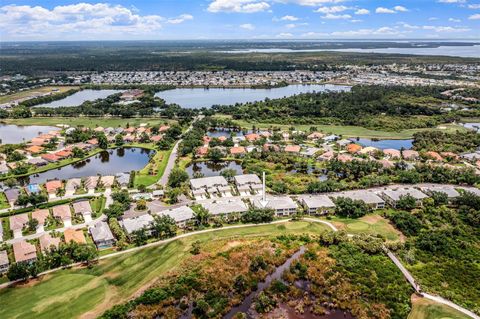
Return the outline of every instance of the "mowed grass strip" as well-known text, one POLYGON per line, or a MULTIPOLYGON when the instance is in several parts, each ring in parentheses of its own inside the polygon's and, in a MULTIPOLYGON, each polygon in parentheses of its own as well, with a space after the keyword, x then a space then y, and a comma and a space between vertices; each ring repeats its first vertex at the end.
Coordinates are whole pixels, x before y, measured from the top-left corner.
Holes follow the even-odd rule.
POLYGON ((92 318, 96 317, 115 304, 127 300, 138 291, 146 288, 158 277, 176 269, 180 263, 190 255, 189 251, 193 242, 197 240, 211 247, 211 243, 218 239, 225 240, 246 237, 256 237, 275 236, 283 234, 318 234, 330 228, 322 224, 299 221, 231 229, 223 229, 213 232, 195 235, 177 240, 170 243, 148 248, 103 260, 91 268, 80 268, 64 270, 48 275, 28 284, 0 290, 0 318, 76 318, 81 317, 92 318))
POLYGON ((423 298, 416 296, 412 297, 412 310, 407 319, 469 319, 470 317, 463 314, 452 308, 442 304, 423 298))
POLYGON ((46 87, 41 87, 23 91, 12 94, 4 95, 5 96, 0 96, 0 104, 6 103, 19 99, 25 98, 31 96, 35 93, 50 93, 54 95, 79 88, 77 87, 79 86, 44 86, 46 87), (59 91, 54 91, 54 90, 58 90, 59 91))

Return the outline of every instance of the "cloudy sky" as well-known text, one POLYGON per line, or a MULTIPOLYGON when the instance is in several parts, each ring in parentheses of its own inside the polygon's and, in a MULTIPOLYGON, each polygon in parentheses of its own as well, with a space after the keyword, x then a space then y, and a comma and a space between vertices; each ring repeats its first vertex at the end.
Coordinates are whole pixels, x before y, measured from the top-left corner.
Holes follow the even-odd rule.
POLYGON ((204 39, 377 39, 428 38, 457 39, 480 39, 480 0, 275 0, 115 0, 102 2, 94 1, 74 1, 46 0, 40 1, 2 0, 0 10, 0 41, 48 40, 121 40, 204 39))

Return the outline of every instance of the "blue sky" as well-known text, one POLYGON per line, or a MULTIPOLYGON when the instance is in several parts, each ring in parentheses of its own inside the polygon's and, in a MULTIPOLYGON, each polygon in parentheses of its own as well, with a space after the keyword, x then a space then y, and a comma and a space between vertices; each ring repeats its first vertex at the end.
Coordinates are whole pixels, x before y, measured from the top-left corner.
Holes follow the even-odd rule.
POLYGON ((439 39, 480 39, 480 0, 379 0, 375 1, 363 0, 166 0, 69 1, 49 0, 38 1, 2 0, 0 11, 0 41, 46 40, 135 40, 190 39, 392 39, 418 38, 439 39))

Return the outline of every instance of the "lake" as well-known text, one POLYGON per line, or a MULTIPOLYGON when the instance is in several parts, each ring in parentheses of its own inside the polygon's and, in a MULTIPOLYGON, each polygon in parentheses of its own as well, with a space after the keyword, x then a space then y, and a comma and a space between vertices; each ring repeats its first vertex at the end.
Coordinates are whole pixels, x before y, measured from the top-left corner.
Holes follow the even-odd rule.
POLYGON ((271 99, 275 99, 302 93, 314 92, 337 91, 349 91, 351 87, 347 86, 326 84, 324 85, 291 85, 283 87, 267 89, 235 88, 180 88, 158 92, 154 95, 161 98, 169 104, 175 103, 185 108, 195 108, 210 107, 214 105, 232 105, 238 103, 242 103, 258 101, 262 101, 267 98, 271 99))
POLYGON ((374 140, 362 138, 358 139, 351 138, 350 140, 361 145, 365 147, 370 146, 375 147, 379 149, 395 149, 399 150, 403 147, 405 149, 411 149, 413 145, 413 139, 398 140, 392 139, 374 140))
POLYGON ((186 171, 190 178, 194 178, 194 174, 203 174, 202 178, 203 177, 219 176, 221 172, 226 169, 233 169, 236 171, 236 175, 240 175, 243 174, 243 170, 240 164, 234 161, 222 161, 216 163, 212 161, 207 161, 205 162, 195 162, 191 164, 186 167, 186 171))
POLYGON ((37 126, 33 125, 29 126, 21 126, 17 125, 5 124, 0 123, 0 144, 16 144, 28 141, 40 134, 47 133, 53 130, 60 130, 60 128, 52 126, 37 126))
POLYGON ((95 90, 87 89, 75 93, 65 98, 47 103, 34 106, 37 107, 49 107, 54 108, 66 106, 67 107, 79 106, 86 101, 93 101, 98 99, 102 99, 107 97, 110 95, 122 92, 122 90, 95 90))
POLYGON ((469 129, 474 130, 478 132, 480 131, 480 123, 464 123, 462 124, 465 128, 469 129))
POLYGON ((155 151, 141 148, 118 148, 111 150, 105 150, 98 154, 83 161, 52 170, 42 173, 30 176, 24 179, 22 183, 36 183, 40 184, 53 179, 60 179, 64 180, 72 178, 77 178, 100 175, 114 175, 123 172, 129 172, 133 170, 139 170, 146 166, 150 159, 149 155, 155 151))

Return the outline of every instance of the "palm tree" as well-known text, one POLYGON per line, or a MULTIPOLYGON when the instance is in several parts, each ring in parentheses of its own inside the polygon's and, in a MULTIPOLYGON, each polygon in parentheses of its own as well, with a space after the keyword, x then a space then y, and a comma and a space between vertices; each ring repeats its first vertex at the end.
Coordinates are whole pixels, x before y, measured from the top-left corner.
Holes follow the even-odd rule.
POLYGON ((211 216, 210 212, 206 209, 203 207, 199 205, 197 205, 191 208, 194 210, 194 218, 196 222, 197 226, 202 226, 200 225, 206 226, 209 224, 209 220, 211 216))

